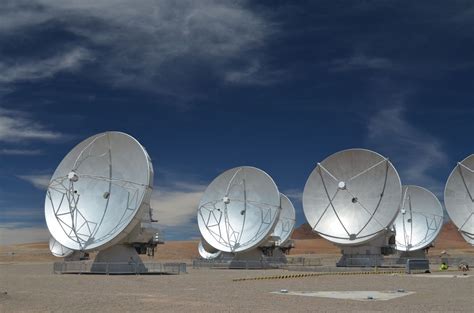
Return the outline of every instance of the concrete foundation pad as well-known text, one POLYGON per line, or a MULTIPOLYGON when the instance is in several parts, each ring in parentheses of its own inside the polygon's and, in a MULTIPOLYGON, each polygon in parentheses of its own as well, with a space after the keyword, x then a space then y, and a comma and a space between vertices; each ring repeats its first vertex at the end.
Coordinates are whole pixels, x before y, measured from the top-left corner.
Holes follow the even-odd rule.
POLYGON ((417 274, 409 276, 412 277, 420 277, 437 278, 468 278, 473 276, 471 275, 463 275, 443 274, 417 274))
POLYGON ((323 291, 315 292, 293 291, 283 292, 279 291, 277 292, 271 292, 275 294, 290 295, 302 296, 317 297, 337 299, 341 299, 363 301, 384 301, 410 295, 416 292, 405 291, 401 292, 395 291, 323 291))

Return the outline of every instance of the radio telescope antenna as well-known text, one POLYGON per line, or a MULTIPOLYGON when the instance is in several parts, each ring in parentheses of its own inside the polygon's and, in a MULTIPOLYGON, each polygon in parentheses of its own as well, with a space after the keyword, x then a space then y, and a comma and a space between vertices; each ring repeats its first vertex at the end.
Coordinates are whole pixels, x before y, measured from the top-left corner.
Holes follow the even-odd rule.
POLYGON ((292 203, 288 197, 280 192, 281 202, 281 210, 278 221, 273 232, 273 236, 280 238, 276 243, 276 245, 281 247, 285 246, 288 242, 293 231, 296 221, 296 216, 295 209, 292 203))
POLYGON ((278 219, 280 211, 280 194, 272 178, 261 170, 253 167, 243 166, 231 169, 223 173, 213 180, 206 190, 201 199, 198 210, 198 223, 201 234, 207 243, 216 249, 225 252, 236 253, 250 250, 259 246, 272 232, 278 219))
POLYGON ((401 183, 397 172, 389 160, 377 153, 368 150, 358 149, 350 149, 333 154, 317 165, 309 177, 304 189, 303 200, 304 213, 313 230, 332 242, 351 245, 360 244, 370 240, 386 229, 391 223, 397 214, 401 198, 401 183))
POLYGON ((409 252, 423 249, 429 246, 434 241, 441 230, 443 223, 443 210, 441 204, 435 195, 428 190, 418 186, 403 186, 403 198, 401 208, 394 223, 396 234, 396 248, 398 251, 409 252))
POLYGON ((445 187, 444 196, 445 205, 449 216, 453 222, 458 228, 459 231, 466 241, 472 245, 474 245, 474 165, 474 154, 472 154, 462 161, 458 163, 451 173, 448 179, 445 187))
POLYGON ((383 259, 380 255, 381 248, 388 244, 381 242, 375 243, 371 241, 383 234, 388 235, 390 226, 395 218, 400 206, 402 191, 399 175, 390 161, 385 157, 373 151, 362 149, 351 149, 338 152, 328 157, 316 166, 306 182, 303 195, 303 206, 305 215, 312 229, 326 239, 334 243, 345 247, 343 251, 343 258, 338 264, 343 266, 358 265, 378 265, 383 259), (367 264, 353 264, 344 258, 353 259, 374 259, 373 263, 367 264), (349 246, 358 246, 362 249, 350 249, 349 246), (369 247, 361 247, 367 243, 369 247), (364 255, 370 250, 370 255, 364 255))
POLYGON ((121 261, 129 261, 129 258, 139 258, 132 244, 153 244, 149 239, 155 235, 149 224, 150 199, 153 185, 153 169, 151 161, 146 151, 136 139, 124 133, 118 132, 106 132, 91 137, 81 142, 66 155, 55 171, 48 186, 45 202, 45 217, 49 231, 59 244, 72 250, 83 251, 100 251, 95 261, 114 261, 117 257, 121 261), (115 247, 115 251, 109 250, 115 247))

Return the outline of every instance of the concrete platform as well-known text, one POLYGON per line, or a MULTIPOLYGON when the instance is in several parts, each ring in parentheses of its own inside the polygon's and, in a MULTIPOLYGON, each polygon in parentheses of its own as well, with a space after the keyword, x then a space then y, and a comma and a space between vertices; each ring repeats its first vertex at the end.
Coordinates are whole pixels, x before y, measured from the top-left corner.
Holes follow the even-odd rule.
POLYGON ((403 292, 395 291, 319 291, 315 292, 301 291, 292 291, 284 292, 278 291, 280 292, 271 292, 274 294, 296 296, 319 297, 324 298, 341 299, 363 301, 385 301, 394 299, 414 294, 416 292, 408 291, 401 291, 403 292))

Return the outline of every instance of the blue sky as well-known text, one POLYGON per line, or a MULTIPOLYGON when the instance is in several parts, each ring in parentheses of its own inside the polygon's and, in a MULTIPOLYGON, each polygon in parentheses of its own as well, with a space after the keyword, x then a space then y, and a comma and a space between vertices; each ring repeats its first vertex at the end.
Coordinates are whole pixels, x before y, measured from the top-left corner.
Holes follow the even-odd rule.
POLYGON ((402 3, 398 1, 170 1, 52 0, 14 1, 4 0, 0 6, 0 243, 42 241, 48 237, 43 216, 44 186, 59 162, 72 147, 87 137, 106 130, 121 130, 137 138, 147 149, 153 160, 156 173, 153 206, 168 240, 193 238, 199 235, 195 220, 197 206, 203 189, 222 171, 240 165, 252 165, 267 171, 296 205, 298 224, 305 222, 300 197, 307 177, 319 161, 342 149, 357 147, 372 149, 390 158, 401 175, 403 184, 416 184, 432 190, 441 200, 445 181, 456 162, 474 152, 472 141, 474 110, 474 3, 470 1, 421 1, 402 3))

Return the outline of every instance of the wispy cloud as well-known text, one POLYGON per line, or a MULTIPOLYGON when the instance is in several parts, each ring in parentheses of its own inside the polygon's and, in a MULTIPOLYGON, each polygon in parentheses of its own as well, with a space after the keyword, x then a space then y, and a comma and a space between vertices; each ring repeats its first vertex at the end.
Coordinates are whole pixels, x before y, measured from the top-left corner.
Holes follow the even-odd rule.
POLYGON ((105 78, 114 85, 144 88, 158 92, 177 96, 183 94, 182 89, 197 83, 196 77, 204 69, 209 78, 237 84, 263 84, 272 80, 268 74, 261 74, 267 69, 260 65, 265 61, 259 51, 273 31, 273 25, 263 16, 251 11, 246 5, 246 1, 225 2, 216 0, 195 1, 191 0, 180 1, 148 0, 126 1, 97 0, 90 1, 35 0, 27 2, 21 1, 9 2, 5 9, 0 11, 0 36, 20 32, 39 30, 46 24, 56 23, 62 30, 80 39, 73 43, 77 46, 71 51, 64 51, 56 57, 42 61, 34 60, 25 60, 20 63, 0 64, 0 81, 7 82, 30 79, 47 78, 61 71, 75 69, 85 62, 93 58, 96 62, 94 76, 105 78))
POLYGON ((282 192, 282 193, 291 199, 291 200, 300 202, 302 201, 303 191, 299 189, 287 189, 282 192))
POLYGON ((17 177, 30 183, 35 187, 42 190, 46 190, 48 188, 49 182, 51 178, 51 175, 18 175, 17 177))
POLYGON ((59 132, 50 130, 46 125, 36 121, 23 112, 4 109, 0 106, 0 142, 37 141, 52 141, 65 138, 65 135, 59 132))
POLYGON ((332 61, 332 65, 331 70, 335 72, 340 72, 360 70, 383 70, 394 69, 394 64, 390 59, 382 57, 368 56, 365 54, 358 53, 351 56, 347 58, 343 58, 337 59, 332 61))
POLYGON ((60 72, 69 71, 73 71, 77 69, 85 62, 91 60, 91 55, 89 51, 83 48, 74 48, 57 55, 49 58, 36 60, 27 60, 23 62, 16 60, 9 62, 4 62, 0 61, 0 83, 8 84, 17 82, 38 80, 40 79, 49 78, 60 72))
POLYGON ((22 156, 34 156, 43 154, 43 151, 39 149, 0 149, 0 155, 22 156))
POLYGON ((402 184, 415 184, 429 189, 441 197, 444 183, 440 181, 433 175, 437 168, 444 166, 448 160, 441 141, 427 132, 415 126, 407 119, 408 111, 403 103, 381 109, 374 114, 370 119, 368 125, 368 138, 370 143, 391 159, 401 175, 402 184))
POLYGON ((254 60, 253 63, 249 64, 245 67, 234 70, 230 70, 225 73, 224 78, 226 82, 230 84, 247 85, 257 85, 266 86, 271 85, 275 83, 283 81, 285 78, 285 70, 262 70, 262 66, 258 60, 254 60))
POLYGON ((154 217, 160 222, 158 223, 166 228, 175 227, 185 227, 196 223, 196 217, 200 199, 206 187, 205 185, 196 183, 186 183, 179 182, 168 187, 156 187, 152 198, 151 205, 154 211, 154 217))

